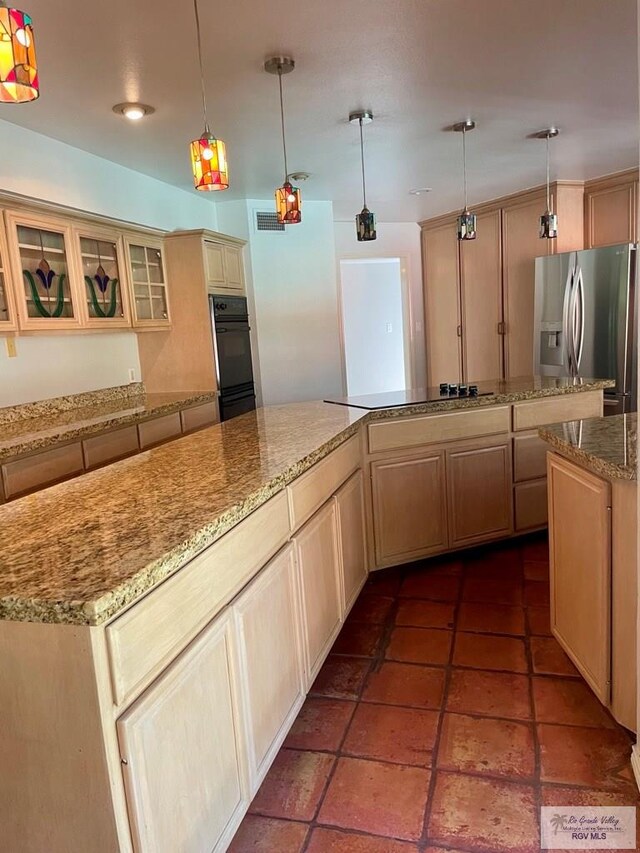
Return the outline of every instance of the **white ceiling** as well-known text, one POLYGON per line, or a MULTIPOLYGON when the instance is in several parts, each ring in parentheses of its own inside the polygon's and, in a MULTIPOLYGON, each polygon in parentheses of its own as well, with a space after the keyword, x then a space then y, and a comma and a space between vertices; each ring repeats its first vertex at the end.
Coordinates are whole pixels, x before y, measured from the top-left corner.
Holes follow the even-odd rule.
MULTIPOLYGON (((634 166, 638 161, 637 0, 268 0, 200 0, 211 130, 227 142, 232 187, 225 194, 211 194, 212 200, 270 197, 282 177, 277 80, 262 71, 263 59, 278 52, 293 55, 298 68, 284 80, 290 171, 305 170, 313 176, 304 186, 304 198, 334 200, 336 219, 350 219, 361 207, 358 131, 345 120, 350 110, 370 106, 377 118, 365 131, 368 162, 369 205, 381 220, 413 221, 458 207, 461 200, 460 137, 442 129, 465 117, 474 117, 479 127, 468 138, 470 203, 541 183, 544 175, 544 143, 525 138, 532 132, 556 123, 563 132, 552 144, 552 176, 567 179, 583 179, 634 166), (411 187, 433 187, 429 195, 409 196, 411 187)), ((0 107, 1 117, 186 189, 192 187, 187 144, 202 128, 192 0, 110 0, 109 4, 76 0, 24 0, 36 26, 42 94, 35 104, 0 107), (157 113, 137 125, 113 115, 110 107, 123 100, 140 100, 156 107, 157 113)))

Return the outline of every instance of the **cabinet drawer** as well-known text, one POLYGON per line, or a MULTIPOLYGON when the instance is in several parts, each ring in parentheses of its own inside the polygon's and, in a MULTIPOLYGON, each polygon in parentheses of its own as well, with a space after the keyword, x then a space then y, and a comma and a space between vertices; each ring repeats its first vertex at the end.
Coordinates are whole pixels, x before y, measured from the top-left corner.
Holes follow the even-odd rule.
POLYGON ((140 446, 143 449, 162 442, 181 434, 182 430, 181 425, 180 413, 176 412, 141 423, 138 426, 140 446))
POLYGON ((114 699, 118 705, 156 676, 222 607, 226 605, 281 546, 288 539, 289 527, 286 496, 282 491, 163 583, 105 629, 111 662, 114 699))
POLYGON ((516 485, 514 490, 515 500, 515 522, 517 531, 523 531, 547 525, 548 516, 547 493, 547 481, 546 477, 542 479, 516 485))
POLYGON ((296 529, 315 512, 360 465, 361 459, 359 437, 355 435, 287 487, 292 530, 296 529))
POLYGON ((534 428, 541 425, 560 422, 601 416, 603 412, 603 396, 602 391, 591 391, 589 392, 576 392, 554 397, 514 404, 513 409, 514 422, 513 427, 515 431, 534 428))
POLYGON ((218 422, 218 414, 217 403, 213 402, 208 403, 182 410, 180 414, 183 432, 187 433, 218 422))
POLYGON ((481 410, 452 412, 450 413, 398 419, 369 425, 368 430, 369 452, 373 453, 440 442, 508 432, 510 425, 510 406, 503 406, 481 410))
POLYGON ((521 482, 546 477, 546 453, 549 445, 537 436, 537 434, 517 436, 514 439, 514 482, 521 482))
POLYGON ((89 469, 119 459, 136 452, 139 448, 137 427, 133 425, 84 440, 83 445, 85 467, 89 469))
POLYGON ((81 442, 77 442, 3 464, 2 471, 4 494, 7 499, 50 484, 83 471, 84 467, 81 442))

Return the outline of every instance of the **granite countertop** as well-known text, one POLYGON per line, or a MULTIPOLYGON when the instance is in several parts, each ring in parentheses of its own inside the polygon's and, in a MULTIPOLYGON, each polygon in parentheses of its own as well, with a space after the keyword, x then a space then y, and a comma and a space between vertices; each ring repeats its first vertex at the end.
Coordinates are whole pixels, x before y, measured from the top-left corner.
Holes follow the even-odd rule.
POLYGON ((566 456, 598 474, 610 479, 637 480, 637 413, 633 413, 561 423, 538 428, 540 437, 566 456))
POLYGON ((192 405, 217 399, 217 392, 195 392, 145 393, 141 391, 136 396, 104 398, 96 391, 95 400, 88 400, 78 407, 60 408, 53 402, 48 412, 44 401, 38 405, 38 411, 34 416, 4 421, 0 409, 0 462, 12 457, 46 449, 60 443, 83 438, 105 431, 137 423, 147 418, 171 413, 192 405))
MULTIPOLYGON (((447 401, 375 412, 318 402, 271 406, 241 416, 0 506, 0 619, 99 625, 176 571, 293 480, 358 431, 360 424, 377 419, 487 405, 485 397, 478 400, 447 401)), ((505 386, 500 398, 490 398, 493 404, 600 388, 607 383, 602 382, 550 389, 548 381, 518 380, 505 386)))

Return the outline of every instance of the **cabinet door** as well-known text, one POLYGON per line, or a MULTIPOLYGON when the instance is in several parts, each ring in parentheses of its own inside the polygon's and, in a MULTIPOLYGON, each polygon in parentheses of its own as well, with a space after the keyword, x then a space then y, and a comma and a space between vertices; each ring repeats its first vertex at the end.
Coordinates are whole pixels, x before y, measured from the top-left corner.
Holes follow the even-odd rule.
POLYGON ((506 331, 505 342, 505 368, 507 378, 533 375, 533 338, 535 271, 535 258, 551 252, 553 240, 540 240, 539 235, 539 218, 544 208, 544 196, 540 195, 530 200, 503 209, 503 272, 506 331))
POLYGON ((301 589, 307 688, 315 677, 340 627, 342 610, 339 569, 336 513, 334 501, 328 501, 296 535, 293 540, 296 548, 301 589))
POLYGON ((345 612, 350 610, 367 577, 365 541, 364 496, 362 471, 357 471, 340 489, 335 496, 339 532, 340 560, 345 612))
POLYGON ((206 271, 208 285, 215 291, 215 285, 225 283, 224 261, 223 246, 205 241, 206 271))
POLYGON ((587 248, 633 242, 637 239, 636 235, 637 199, 638 181, 630 180, 623 183, 586 191, 586 238, 587 248))
POLYGON ((238 740, 231 649, 231 621, 225 614, 199 636, 175 662, 117 722, 131 830, 136 851, 159 853, 196 853, 225 850, 242 817, 247 803, 238 740))
POLYGON ((228 288, 244 292, 244 281, 241 249, 235 246, 224 246, 224 260, 225 280, 228 288))
POLYGON ((65 222, 41 217, 6 213, 8 237, 15 279, 19 322, 20 328, 26 330, 70 330, 80 327, 83 317, 82 300, 78 293, 78 276, 71 229, 65 222))
POLYGON ((422 233, 426 344, 428 383, 432 388, 445 381, 462 382, 462 361, 460 329, 461 322, 459 297, 458 246, 455 221, 433 228, 424 229, 422 233))
POLYGON ((0 336, 7 332, 18 330, 17 309, 14 293, 14 289, 15 283, 11 276, 7 243, 5 237, 4 223, 0 219, 0 336))
POLYGON ((241 677, 243 687, 247 749, 249 764, 251 794, 255 793, 304 699, 303 676, 303 662, 300 633, 299 604, 297 587, 294 548, 290 545, 269 564, 239 599, 234 607, 241 677))
POLYGON ((501 214, 498 209, 478 216, 477 237, 474 241, 461 241, 460 247, 464 378, 468 383, 503 378, 502 329, 503 314, 502 285, 501 226, 501 214))
POLYGON ((444 460, 443 453, 434 453, 425 456, 376 462, 371 465, 375 546, 377 563, 390 563, 398 559, 406 560, 445 550, 447 546, 447 533, 444 460))
POLYGON ((132 291, 133 321, 135 326, 143 328, 167 328, 170 324, 169 301, 164 259, 161 242, 147 239, 139 242, 134 239, 127 242, 132 291))
POLYGON ((451 546, 470 544, 499 538, 512 532, 512 495, 511 450, 510 442, 491 446, 467 446, 446 450, 447 489, 451 546))
POLYGON ((602 702, 608 704, 610 699, 611 599, 611 504, 609 483, 554 454, 548 454, 548 467, 551 601, 551 625, 553 633, 602 702))
POLYGON ((126 327, 131 325, 128 292, 123 276, 125 270, 122 239, 117 233, 101 229, 80 229, 75 229, 75 235, 78 242, 77 247, 82 268, 82 276, 85 307, 86 325, 93 328, 126 327))

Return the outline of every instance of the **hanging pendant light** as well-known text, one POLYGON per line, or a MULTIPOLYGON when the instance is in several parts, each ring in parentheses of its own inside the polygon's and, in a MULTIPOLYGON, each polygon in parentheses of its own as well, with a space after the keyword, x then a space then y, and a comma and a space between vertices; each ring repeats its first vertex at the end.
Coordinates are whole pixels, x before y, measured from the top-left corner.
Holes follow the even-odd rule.
POLYGON ((195 189, 203 191, 214 191, 225 190, 229 187, 228 165, 226 155, 226 148, 224 142, 216 138, 211 132, 208 124, 202 54, 200 25, 197 0, 194 0, 194 6, 202 97, 202 101, 204 120, 204 130, 199 138, 191 142, 190 147, 191 160, 195 189))
POLYGON ((363 125, 373 122, 373 113, 369 110, 363 110, 350 113, 349 118, 350 123, 358 123, 360 132, 360 141, 363 195, 363 210, 355 216, 357 241, 370 241, 375 240, 377 236, 376 229, 375 214, 368 209, 366 199, 365 162, 364 158, 363 125))
POLYGON ((557 214, 553 213, 551 207, 550 182, 550 139, 555 138, 559 133, 559 129, 552 127, 534 134, 537 139, 546 139, 546 209, 544 214, 540 218, 539 237, 542 239, 553 239, 557 238, 558 232, 558 218, 557 214))
POLYGON ((466 134, 477 127, 473 120, 468 119, 453 125, 453 130, 462 134, 463 148, 463 172, 464 194, 464 208, 457 220, 457 235, 459 240, 472 240, 477 238, 476 230, 477 216, 469 211, 467 201, 467 182, 466 159, 466 134))
POLYGON ((282 75, 290 73, 295 69, 295 61, 288 57, 273 57, 265 62, 264 68, 266 72, 278 75, 279 85, 281 120, 284 163, 284 184, 275 191, 275 200, 278 223, 287 225, 300 223, 302 218, 301 211, 302 200, 299 188, 293 186, 290 181, 288 172, 284 113, 282 79, 282 75))
POLYGON ((23 103, 33 101, 39 97, 39 83, 32 20, 28 14, 0 2, 0 102, 13 103, 23 103))

